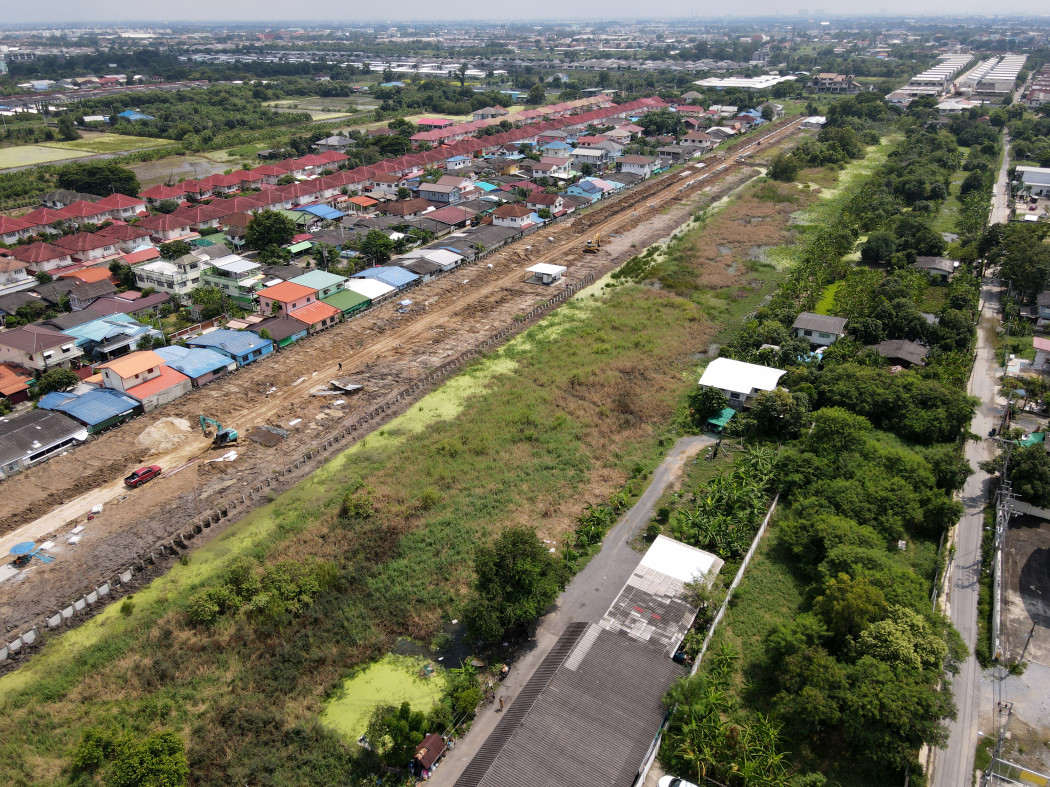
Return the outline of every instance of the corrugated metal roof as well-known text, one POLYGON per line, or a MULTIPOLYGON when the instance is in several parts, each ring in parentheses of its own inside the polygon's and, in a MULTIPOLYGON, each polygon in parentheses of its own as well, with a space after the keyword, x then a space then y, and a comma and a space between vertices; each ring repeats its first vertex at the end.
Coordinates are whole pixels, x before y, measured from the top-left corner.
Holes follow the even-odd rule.
POLYGON ((334 220, 343 218, 347 215, 329 206, 317 204, 300 206, 295 211, 306 212, 326 220, 334 220))
POLYGON ((366 269, 353 275, 354 278, 366 278, 378 280, 392 287, 400 289, 418 280, 419 276, 399 266, 383 266, 366 269))
POLYGON ((131 413, 139 406, 139 402, 126 394, 112 389, 100 388, 78 395, 53 393, 41 398, 38 407, 49 410, 58 410, 71 416, 89 426, 95 426, 115 417, 131 413))
POLYGON ((82 425, 60 413, 40 410, 32 410, 20 415, 0 418, 0 465, 27 457, 39 451, 72 438, 84 441, 88 436, 82 425))
POLYGON ((356 309, 365 308, 371 303, 370 299, 356 292, 344 289, 336 292, 329 296, 322 299, 325 302, 346 313, 356 309))
POLYGON ((345 289, 359 294, 371 300, 375 300, 396 291, 396 288, 376 279, 357 278, 353 278, 345 284, 345 289))
POLYGON ((314 270, 288 280, 293 284, 301 285, 318 291, 332 286, 339 285, 346 281, 347 277, 342 276, 324 271, 314 270))
POLYGON ((226 367, 234 363, 226 356, 209 349, 196 347, 186 348, 175 346, 157 348, 155 352, 163 358, 166 365, 191 378, 196 378, 226 367))
POLYGON ((272 345, 272 341, 262 338, 251 332, 225 329, 219 329, 197 337, 187 339, 186 343, 191 346, 210 347, 216 347, 236 356, 241 356, 258 349, 262 349, 272 345))

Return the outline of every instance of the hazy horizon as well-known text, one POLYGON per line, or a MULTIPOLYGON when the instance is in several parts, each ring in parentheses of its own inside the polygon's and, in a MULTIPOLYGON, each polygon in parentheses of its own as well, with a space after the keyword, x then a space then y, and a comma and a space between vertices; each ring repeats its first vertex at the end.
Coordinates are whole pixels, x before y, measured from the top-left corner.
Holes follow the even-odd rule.
POLYGON ((299 23, 340 25, 347 24, 387 24, 459 22, 499 22, 532 23, 606 21, 718 21, 761 17, 843 19, 886 16, 919 19, 933 16, 980 20, 1035 18, 1050 19, 1050 14, 1032 14, 1029 5, 1018 4, 1005 13, 989 14, 985 3, 945 0, 917 3, 904 0, 878 0, 852 7, 848 14, 830 10, 817 3, 786 8, 777 0, 758 0, 748 5, 746 14, 720 13, 695 13, 691 4, 677 0, 669 0, 645 16, 639 16, 637 3, 620 0, 608 0, 599 12, 581 11, 579 16, 565 14, 565 5, 551 0, 539 0, 531 5, 532 14, 523 19, 520 6, 510 6, 505 15, 486 8, 486 20, 452 14, 433 16, 435 4, 421 0, 408 0, 398 4, 398 15, 377 19, 371 7, 359 15, 342 8, 338 15, 307 9, 293 17, 287 17, 287 4, 273 0, 183 0, 173 16, 171 5, 159 4, 154 10, 147 6, 130 6, 124 14, 114 16, 114 4, 100 0, 56 0, 41 7, 23 5, 8 9, 4 20, 6 24, 46 26, 149 23, 246 24, 278 24, 293 26, 299 23))

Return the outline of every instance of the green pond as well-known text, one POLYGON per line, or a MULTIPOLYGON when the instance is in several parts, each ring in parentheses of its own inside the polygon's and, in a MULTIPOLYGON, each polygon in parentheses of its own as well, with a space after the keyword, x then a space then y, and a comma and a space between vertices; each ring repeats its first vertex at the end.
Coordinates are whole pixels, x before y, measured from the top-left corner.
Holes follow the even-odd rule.
POLYGON ((426 712, 436 704, 444 689, 447 677, 444 669, 434 662, 418 657, 388 654, 345 681, 340 692, 326 704, 321 716, 321 722, 355 743, 365 731, 373 709, 380 704, 400 705, 407 700, 413 710, 426 712), (418 676, 425 664, 432 664, 436 669, 431 676, 425 679, 418 676))

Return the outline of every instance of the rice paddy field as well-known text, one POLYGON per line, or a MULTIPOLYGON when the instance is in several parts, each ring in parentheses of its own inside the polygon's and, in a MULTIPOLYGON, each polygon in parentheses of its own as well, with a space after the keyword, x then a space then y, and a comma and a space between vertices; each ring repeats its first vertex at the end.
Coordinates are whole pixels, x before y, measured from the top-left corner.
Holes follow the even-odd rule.
POLYGON ((71 159, 100 154, 120 154, 174 144, 169 140, 93 132, 83 132, 81 139, 73 141, 58 141, 0 148, 0 169, 4 169, 65 161, 71 159))

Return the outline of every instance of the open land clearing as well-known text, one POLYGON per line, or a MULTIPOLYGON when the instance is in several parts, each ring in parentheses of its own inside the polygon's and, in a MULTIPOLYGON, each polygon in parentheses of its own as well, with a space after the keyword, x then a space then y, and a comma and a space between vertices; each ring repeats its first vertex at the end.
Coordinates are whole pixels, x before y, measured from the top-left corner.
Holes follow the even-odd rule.
MULTIPOLYGON (((776 278, 773 266, 747 257, 756 240, 740 228, 787 221, 788 201, 775 218, 749 188, 695 233, 738 244, 738 254, 722 251, 717 262, 681 249, 675 281, 653 287, 594 284, 561 308, 321 467, 294 488, 219 534, 207 530, 210 542, 135 595, 133 611, 125 616, 118 603, 70 633, 56 638, 25 666, 0 681, 5 712, 4 772, 13 780, 46 784, 57 776, 85 728, 104 723, 118 708, 131 729, 160 724, 184 737, 197 784, 274 782, 305 784, 337 778, 336 738, 318 725, 325 698, 358 664, 382 655, 400 634, 426 641, 454 609, 470 577, 470 556, 477 539, 512 525, 528 524, 559 548, 585 501, 601 501, 626 484, 641 487, 671 440, 667 429, 695 375, 696 355, 718 331, 708 312, 739 315, 758 302, 776 278), (275 629, 230 616, 205 630, 186 624, 186 599, 239 555, 304 566, 332 563, 341 566, 338 592, 323 594, 293 622, 275 629), (363 482, 374 500, 375 515, 353 523, 339 516, 342 497, 363 482), (705 276, 719 280, 719 298, 707 298, 705 276), (695 265, 693 290, 685 286, 686 265, 695 265), (26 738, 46 720, 48 733, 26 738)), ((113 449, 130 450, 148 424, 203 411, 239 428, 304 418, 276 453, 293 457, 336 416, 316 417, 331 408, 306 395, 344 358, 344 371, 370 381, 362 395, 377 402, 396 379, 442 359, 449 342, 470 343, 472 330, 496 327, 550 292, 522 284, 522 244, 486 259, 494 265, 482 314, 466 289, 413 291, 418 304, 437 296, 452 302, 440 320, 429 322, 425 311, 400 318, 386 306, 273 359, 183 399, 198 398, 113 432, 113 449), (293 388, 312 360, 323 371, 293 388), (384 347, 382 375, 372 351, 384 347)), ((142 489, 156 510, 146 522, 135 495, 106 509, 75 557, 82 567, 157 536, 149 528, 191 520, 197 486, 205 499, 273 464, 274 450, 245 443, 245 462, 197 464, 142 489)), ((696 209, 693 196, 668 214, 646 214, 644 223, 619 212, 623 225, 599 255, 571 255, 570 275, 606 270, 654 237, 664 237, 696 209)), ((747 179, 754 170, 740 167, 702 199, 709 200, 747 179)), ((207 453, 203 439, 193 435, 173 449, 207 453)), ((551 228, 557 248, 561 232, 578 245, 580 226, 551 228)), ((482 263, 459 270, 454 281, 489 273, 482 263)), ((575 221, 603 227, 605 213, 590 213, 575 221)), ((22 592, 38 575, 3 592, 22 592)), ((449 276, 432 284, 451 288, 449 276)))
MULTIPOLYGON (((186 529, 203 512, 209 512, 315 445, 443 364, 503 329, 521 325, 521 317, 558 290, 524 283, 524 266, 543 261, 569 263, 568 282, 604 273, 656 239, 665 237, 702 203, 722 195, 755 173, 751 166, 733 165, 688 199, 677 176, 640 187, 607 204, 413 290, 414 305, 408 314, 399 314, 395 304, 387 304, 233 374, 4 483, 6 494, 0 502, 3 541, 56 538, 98 503, 105 503, 103 514, 92 521, 86 537, 45 572, 30 572, 23 581, 0 586, 0 622, 11 631, 31 624, 186 529), (264 424, 290 429, 290 436, 276 450, 242 439, 236 462, 210 463, 209 442, 195 431, 169 451, 152 451, 137 438, 160 419, 183 418, 194 424, 202 413, 244 433, 264 424), (309 392, 337 375, 339 362, 343 372, 365 386, 362 393, 337 406, 332 397, 312 397, 309 392), (146 461, 170 471, 140 490, 123 491, 119 479, 146 461), (599 255, 582 254, 580 238, 597 230, 611 234, 599 255), (666 203, 678 206, 667 214, 653 211, 666 203), (67 503, 58 515, 41 513, 67 503), (170 472, 188 462, 195 463, 175 474, 170 472)), ((319 457, 278 481, 285 489, 323 460, 319 457)), ((705 311, 719 319, 733 295, 702 304, 705 311)), ((706 286, 722 286, 727 274, 714 269, 706 286)), ((748 276, 748 264, 739 264, 733 276, 748 276)), ((710 264, 724 267, 728 258, 710 264)))
POLYGON ((101 154, 120 154, 175 144, 170 140, 130 136, 98 132, 81 132, 81 139, 73 141, 57 141, 0 148, 0 169, 55 162, 101 154))

